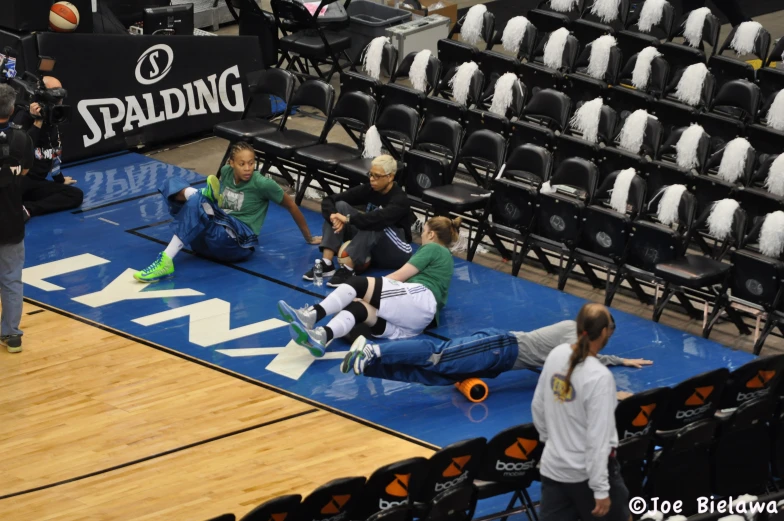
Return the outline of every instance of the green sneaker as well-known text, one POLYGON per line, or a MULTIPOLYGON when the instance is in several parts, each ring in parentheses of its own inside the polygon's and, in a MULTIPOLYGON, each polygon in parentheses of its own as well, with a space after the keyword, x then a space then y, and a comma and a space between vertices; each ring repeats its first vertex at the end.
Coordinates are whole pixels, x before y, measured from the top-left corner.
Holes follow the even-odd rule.
POLYGON ((218 178, 214 175, 210 175, 207 179, 207 186, 201 190, 202 195, 211 201, 215 203, 220 207, 222 203, 221 188, 220 182, 218 178))
POLYGON ((174 270, 173 260, 164 252, 161 252, 155 262, 143 270, 135 273, 133 275, 136 280, 147 283, 159 281, 159 280, 173 276, 174 270))

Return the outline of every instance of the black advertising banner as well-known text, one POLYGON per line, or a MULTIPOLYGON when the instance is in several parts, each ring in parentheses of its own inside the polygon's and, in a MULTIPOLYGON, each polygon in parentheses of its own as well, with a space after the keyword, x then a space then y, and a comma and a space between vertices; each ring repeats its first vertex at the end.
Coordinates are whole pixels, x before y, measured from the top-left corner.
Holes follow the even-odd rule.
POLYGON ((46 33, 38 35, 39 54, 57 59, 53 74, 69 93, 66 103, 72 107, 71 120, 61 126, 64 163, 143 145, 149 145, 210 131, 215 124, 240 118, 247 100, 247 74, 262 68, 258 38, 251 36, 155 36, 87 35, 46 33))

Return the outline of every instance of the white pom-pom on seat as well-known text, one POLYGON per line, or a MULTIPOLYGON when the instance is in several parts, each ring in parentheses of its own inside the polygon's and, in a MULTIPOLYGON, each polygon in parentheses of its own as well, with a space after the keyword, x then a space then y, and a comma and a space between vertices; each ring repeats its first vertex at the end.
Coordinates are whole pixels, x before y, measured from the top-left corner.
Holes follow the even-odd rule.
POLYGON ((616 178, 613 187, 610 202, 610 206, 617 212, 625 214, 627 210, 628 197, 632 181, 635 178, 636 172, 632 167, 621 171, 616 178))
POLYGON ((421 92, 426 92, 428 87, 427 72, 427 68, 431 54, 430 50, 425 49, 417 53, 413 61, 409 71, 409 78, 414 89, 421 92))
POLYGON ((649 46, 639 52, 632 75, 632 85, 638 89, 646 89, 648 85, 653 61, 657 57, 661 56, 661 54, 656 47, 649 46))
POLYGON ((543 194, 551 194, 556 192, 556 189, 552 186, 550 181, 547 181, 541 185, 540 188, 540 193, 543 194))
POLYGON ((570 34, 568 28, 561 28, 551 33, 544 49, 543 61, 546 66, 553 69, 560 69, 562 65, 564 49, 569 35, 570 34))
POLYGON ((768 126, 776 130, 784 131, 784 89, 781 89, 776 95, 773 102, 770 107, 766 116, 768 126))
POLYGON ((752 150, 750 143, 745 138, 739 137, 730 141, 725 147, 723 153, 721 162, 719 166, 717 176, 724 181, 731 183, 736 183, 744 173, 746 161, 749 151, 752 150))
POLYGON ((639 19, 637 24, 640 31, 644 33, 649 33, 653 27, 661 22, 665 6, 669 3, 665 0, 646 0, 640 12, 639 19))
POLYGON ((699 124, 693 124, 683 132, 676 146, 676 162, 681 168, 688 169, 692 169, 698 166, 698 159, 697 155, 699 143, 705 131, 699 124))
POLYGON ((461 40, 472 45, 475 45, 482 40, 482 32, 484 21, 484 15, 487 11, 486 5, 482 4, 478 4, 471 7, 465 17, 462 27, 460 28, 461 40))
POLYGON ((740 203, 732 199, 724 199, 715 203, 707 220, 708 228, 710 235, 720 240, 726 239, 731 233, 735 212, 738 208, 740 203))
POLYGON ((610 23, 618 18, 620 0, 595 0, 590 10, 591 14, 599 17, 602 22, 606 23, 610 23))
POLYGON ((771 165, 764 185, 768 192, 774 195, 780 196, 784 196, 784 152, 775 159, 771 165))
POLYGON ((707 16, 711 14, 711 9, 707 7, 703 7, 694 10, 690 13, 685 24, 684 31, 684 38, 689 45, 694 48, 699 47, 701 42, 705 23, 707 16))
POLYGON ((515 16, 508 21, 504 29, 502 37, 502 44, 504 49, 510 52, 518 53, 521 43, 530 24, 529 20, 523 16, 515 16))
POLYGON ((649 115, 645 109, 638 109, 627 117, 619 136, 620 140, 619 147, 635 154, 639 153, 643 143, 648 121, 649 115))
POLYGON ((606 73, 609 63, 611 49, 616 46, 617 40, 611 35, 604 35, 591 42, 591 49, 587 71, 588 75, 596 79, 602 79, 606 73))
POLYGON ((472 61, 461 64, 457 69, 454 76, 450 79, 449 84, 456 102, 462 105, 466 105, 472 79, 478 68, 478 64, 472 61))
POLYGON ((576 111, 570 122, 570 126, 582 134, 583 139, 595 144, 598 140, 598 130, 603 102, 601 96, 594 99, 585 103, 576 111))
POLYGON ((640 521, 650 520, 651 521, 663 521, 664 517, 662 513, 658 511, 649 511, 643 515, 640 519, 640 521))
POLYGON ((367 131, 365 135, 364 148, 362 155, 363 158, 374 158, 382 155, 382 144, 381 137, 375 125, 372 125, 367 131))
POLYGON ((758 35, 763 28, 763 27, 759 22, 751 21, 747 21, 738 25, 732 40, 730 44, 730 48, 736 51, 739 56, 753 53, 755 43, 758 35))
POLYGON ((784 212, 780 211, 776 211, 767 215, 761 229, 759 243, 760 250, 762 254, 771 257, 778 258, 784 250, 784 212))
POLYGON ((550 0, 550 8, 554 11, 564 13, 571 11, 576 8, 577 0, 550 0))
POLYGON ((665 189, 658 206, 657 215, 657 219, 664 225, 669 226, 679 221, 679 217, 678 212, 682 195, 687 189, 685 185, 671 185, 665 189))
POLYGON ((674 96, 682 102, 691 106, 696 106, 701 102, 704 83, 709 72, 705 63, 696 63, 686 68, 677 86, 674 96))
POLYGON ((686 516, 682 515, 676 515, 668 517, 667 521, 687 521, 688 518, 686 516))
POLYGON ((514 72, 504 73, 497 81, 495 85, 492 103, 489 111, 500 116, 504 117, 513 100, 514 96, 513 91, 519 80, 514 72))
POLYGON ((380 76, 384 46, 390 42, 389 37, 380 36, 373 39, 368 45, 362 58, 362 62, 363 70, 373 79, 378 80, 380 76))

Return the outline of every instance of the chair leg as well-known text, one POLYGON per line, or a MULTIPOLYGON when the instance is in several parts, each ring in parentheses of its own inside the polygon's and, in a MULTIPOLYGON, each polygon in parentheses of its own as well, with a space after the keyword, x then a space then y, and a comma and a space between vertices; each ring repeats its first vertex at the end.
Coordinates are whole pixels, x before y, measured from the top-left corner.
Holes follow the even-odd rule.
POLYGON ((605 285, 597 276, 593 268, 589 263, 582 261, 578 262, 578 264, 582 269, 591 284, 593 288, 600 289, 605 285))
POLYGON ((483 219, 479 224, 478 229, 472 242, 469 233, 469 244, 467 252, 466 261, 472 262, 479 244, 480 244, 486 233, 485 229, 486 227, 486 223, 483 219))
POLYGON ((652 304, 652 298, 646 294, 637 280, 633 278, 629 278, 628 281, 632 289, 640 302, 644 304, 648 305, 652 304))
POLYGON ((756 342, 755 342, 753 351, 755 355, 759 355, 764 344, 767 338, 772 331, 773 328, 778 325, 778 320, 769 313, 765 326, 756 342))
POLYGON ((233 143, 230 142, 222 159, 219 165, 216 175, 220 180, 220 172, 222 168, 226 163, 230 156, 233 143))
POLYGON ((527 490, 522 491, 523 496, 527 505, 527 511, 530 512, 529 516, 533 516, 533 521, 538 521, 538 516, 536 512, 535 506, 527 490))
POLYGON ((304 178, 301 183, 296 195, 295 203, 300 206, 305 194, 306 190, 310 186, 310 182, 312 178, 312 175, 308 170, 305 174, 304 178))
POLYGON ((577 259, 576 259, 574 254, 572 254, 567 261, 566 266, 562 269, 558 279, 558 290, 563 291, 570 275, 574 268, 577 263, 577 259))
POLYGON ((725 302, 725 296, 721 296, 713 303, 713 309, 707 320, 706 324, 702 332, 702 337, 706 339, 709 338, 711 331, 718 320, 723 310, 726 311, 731 308, 730 302, 725 302))
POLYGON ((662 296, 658 300, 655 305, 652 318, 653 322, 658 322, 664 309, 671 299, 675 292, 671 287, 669 283, 665 283, 663 290, 662 296))
POLYGON ((616 272, 615 276, 612 282, 608 287, 605 298, 605 306, 610 307, 614 298, 614 296, 625 278, 625 274, 623 268, 619 268, 616 272))

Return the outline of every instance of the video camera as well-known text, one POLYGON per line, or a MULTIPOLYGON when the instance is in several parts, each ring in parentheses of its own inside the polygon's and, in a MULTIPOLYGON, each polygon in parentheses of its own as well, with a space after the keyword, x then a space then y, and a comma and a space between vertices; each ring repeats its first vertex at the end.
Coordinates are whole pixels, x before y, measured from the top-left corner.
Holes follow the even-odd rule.
MULTIPOLYGON (((38 103, 41 107, 41 112, 39 116, 32 116, 37 119, 43 119, 44 123, 55 125, 66 122, 70 116, 71 107, 61 104, 67 96, 67 92, 64 88, 47 89, 41 76, 28 72, 23 72, 20 78, 17 74, 15 52, 7 46, 0 55, 0 82, 9 83, 17 92, 17 106, 29 112, 31 104, 38 103)), ((40 56, 38 71, 42 73, 52 73, 56 62, 53 58, 40 56)))

